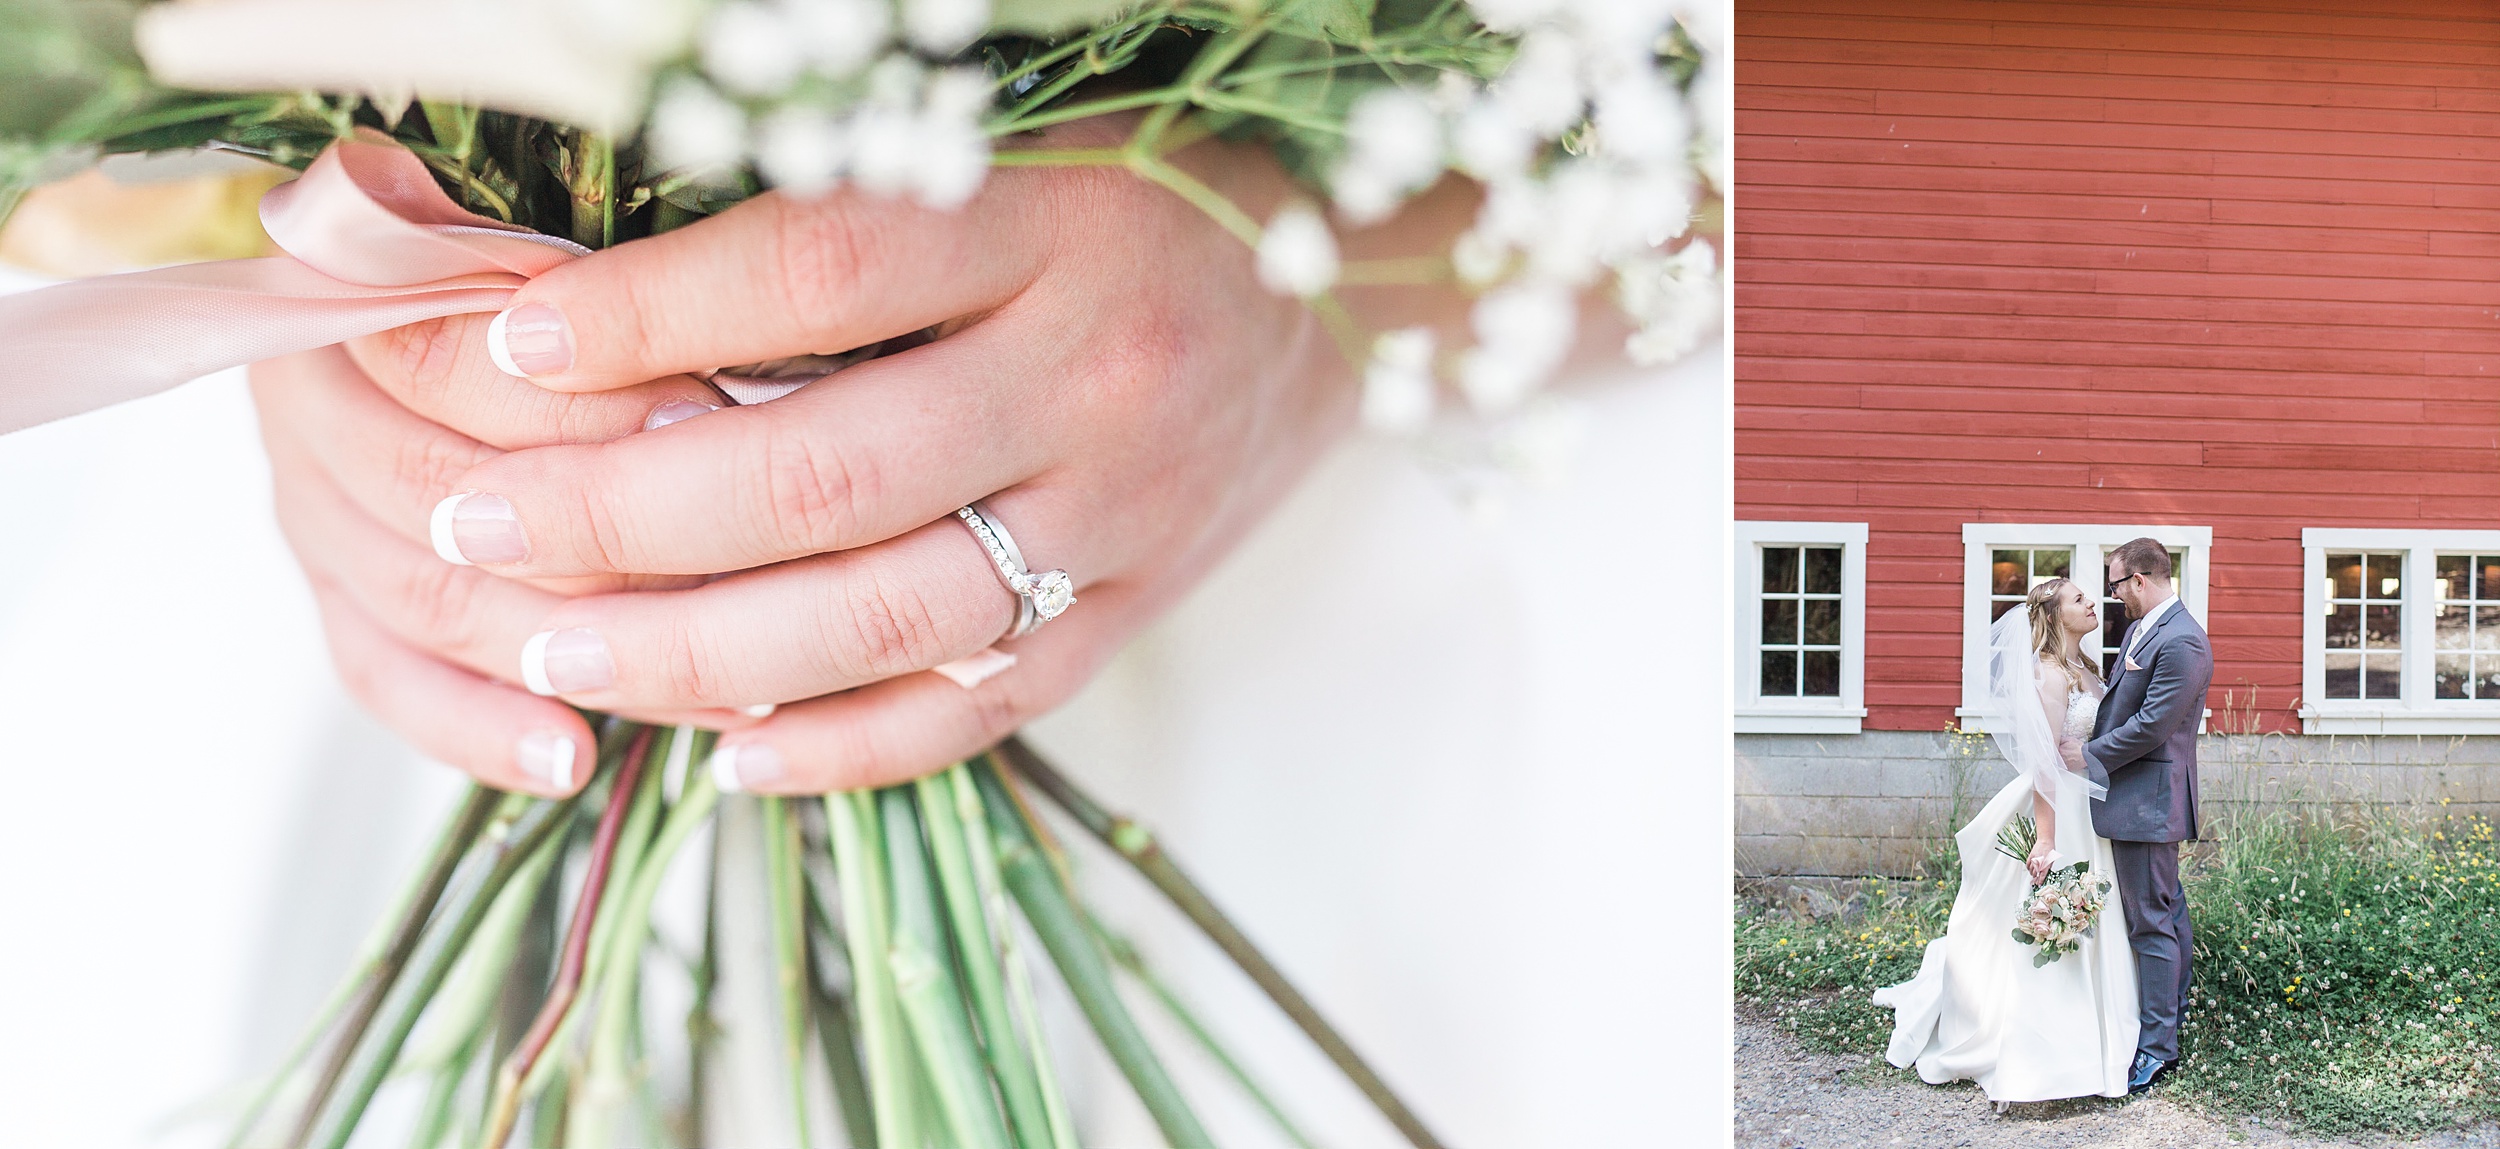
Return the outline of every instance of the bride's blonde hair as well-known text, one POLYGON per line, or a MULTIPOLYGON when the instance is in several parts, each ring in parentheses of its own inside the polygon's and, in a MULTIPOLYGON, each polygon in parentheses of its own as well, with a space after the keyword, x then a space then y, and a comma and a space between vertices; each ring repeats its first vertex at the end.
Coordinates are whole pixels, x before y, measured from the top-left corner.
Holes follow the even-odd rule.
POLYGON ((2036 656, 2067 671, 2078 688, 2100 685, 2098 670, 2082 655, 2078 643, 2072 653, 2060 653, 2064 646, 2059 601, 2066 589, 2079 585, 2067 578, 2056 576, 2033 587, 2026 598, 2031 635, 2031 649, 2036 656))

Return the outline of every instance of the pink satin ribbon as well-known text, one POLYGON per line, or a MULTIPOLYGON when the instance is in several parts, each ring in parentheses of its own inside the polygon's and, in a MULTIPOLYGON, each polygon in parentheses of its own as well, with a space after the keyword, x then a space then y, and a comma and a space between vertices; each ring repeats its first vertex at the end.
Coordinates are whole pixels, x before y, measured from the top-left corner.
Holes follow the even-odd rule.
POLYGON ((332 144, 299 179, 267 192, 258 209, 266 231, 287 256, 197 264, 76 281, 0 298, 0 434, 157 393, 207 374, 432 318, 502 310, 520 284, 589 251, 581 246, 467 212, 444 195, 419 158, 377 132, 332 144))

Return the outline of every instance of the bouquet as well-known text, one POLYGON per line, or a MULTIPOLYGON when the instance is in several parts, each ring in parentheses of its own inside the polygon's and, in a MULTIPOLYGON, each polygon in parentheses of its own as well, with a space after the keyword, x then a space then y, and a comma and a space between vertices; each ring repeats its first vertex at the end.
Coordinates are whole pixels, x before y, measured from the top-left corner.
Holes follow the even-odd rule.
MULTIPOLYGON (((2079 949, 2084 940, 2094 937, 2111 882, 2091 876, 2089 859, 2049 871, 2041 880, 2032 884, 2016 915, 2012 936, 2018 943, 2039 947, 2032 960, 2036 969, 2079 949)), ((2019 814, 1998 832, 1996 849, 2019 862, 2026 862, 2037 842, 2037 825, 2028 814, 2019 814)))
MULTIPOLYGON (((118 153, 204 150, 304 171, 355 148, 431 177, 426 224, 488 247, 517 231, 548 240, 486 270, 526 277, 574 254, 674 229, 763 192, 816 196, 840 184, 948 208, 970 198, 993 165, 1122 169, 1193 204, 1245 245, 1269 288, 1304 300, 1362 376, 1364 422, 1385 433, 1436 438, 1443 457, 1499 469, 1552 438, 1537 392, 1573 342, 1583 292, 1607 293, 1626 319, 1625 354, 1652 363, 1680 356, 1717 322, 1719 193, 1728 184, 1726 28, 1670 0, 290 0, 0 0, 0 219, 29 189, 118 153), (1476 221, 1448 250, 1374 261, 1342 260, 1324 212, 1351 226, 1377 221, 1454 170, 1484 189, 1476 221), (1473 295, 1471 346, 1438 348, 1430 329, 1362 331, 1333 294, 1343 285, 1441 283, 1473 295), (1210 136, 1267 147, 1304 194, 1260 221, 1170 160, 1210 136), (1113 113, 1133 124, 1112 147, 1040 148, 1032 132, 1113 113)), ((1116 984, 1132 982, 1299 1144, 1308 1141, 1215 1037, 1081 901, 1043 803, 1135 867, 1226 952, 1416 1146, 1438 1143, 1404 1103, 1136 824, 1110 813, 1017 740, 917 783, 814 800, 723 798, 702 768, 712 735, 601 717, 590 784, 562 801, 473 789, 306 1037, 236 1121, 235 1143, 340 1146, 360 1137, 385 1088, 413 1090, 411 1145, 701 1144, 710 1097, 714 979, 735 954, 706 929, 695 953, 672 954, 651 923, 662 881, 699 858, 725 801, 752 802, 751 837, 713 837, 710 889, 736 849, 761 854, 786 1095, 800 1144, 1035 1147, 1076 1144, 1034 1006, 1043 958, 1171 1144, 1210 1141, 1116 984)), ((0 335, 27 337, 0 374, 0 432, 176 384, 190 376, 344 338, 335 322, 309 344, 253 325, 248 292, 221 296, 219 352, 94 373, 58 370, 107 345, 80 308, 39 303, 73 283, 0 305, 0 335), (27 403, 45 373, 114 381, 104 399, 27 403)), ((494 288, 434 282, 355 282, 400 322, 501 307, 494 288)), ((720 378, 792 382, 788 363, 723 367, 720 378)), ((810 378, 878 354, 866 347, 811 357, 810 378)))

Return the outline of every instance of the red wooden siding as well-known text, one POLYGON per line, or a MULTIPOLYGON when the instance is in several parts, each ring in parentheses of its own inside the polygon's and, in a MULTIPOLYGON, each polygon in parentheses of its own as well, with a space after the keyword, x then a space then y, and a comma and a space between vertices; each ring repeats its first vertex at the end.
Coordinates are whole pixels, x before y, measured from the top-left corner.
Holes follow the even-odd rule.
POLYGON ((1978 0, 1738 0, 1736 253, 1737 517, 1869 522, 1866 699, 1874 729, 1938 729, 1958 704, 1963 522, 2195 523, 2214 529, 2209 614, 2218 653, 2214 705, 2255 685, 2269 729, 2291 729, 2300 680, 2302 527, 2495 527, 2500 513, 2500 3, 2021 3, 1978 0))

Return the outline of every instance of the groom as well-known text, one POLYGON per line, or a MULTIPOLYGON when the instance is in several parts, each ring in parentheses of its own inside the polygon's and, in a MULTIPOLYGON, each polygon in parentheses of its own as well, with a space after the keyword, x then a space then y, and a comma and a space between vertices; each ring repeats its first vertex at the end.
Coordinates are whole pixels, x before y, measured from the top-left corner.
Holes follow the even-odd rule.
POLYGON ((2112 842, 2114 872, 2136 961, 2141 1029, 2129 1083, 2131 1093, 2146 1089, 2178 1060, 2178 1028, 2189 994, 2192 929, 2178 874, 2178 842, 2198 837, 2196 741, 2213 667, 2207 635, 2172 594, 2169 551, 2151 538, 2137 538, 2118 547, 2110 556, 2107 572, 2111 592, 2136 620, 2129 625, 2085 754, 2091 779, 2106 786, 2106 795, 2092 803, 2095 831, 2112 842))

